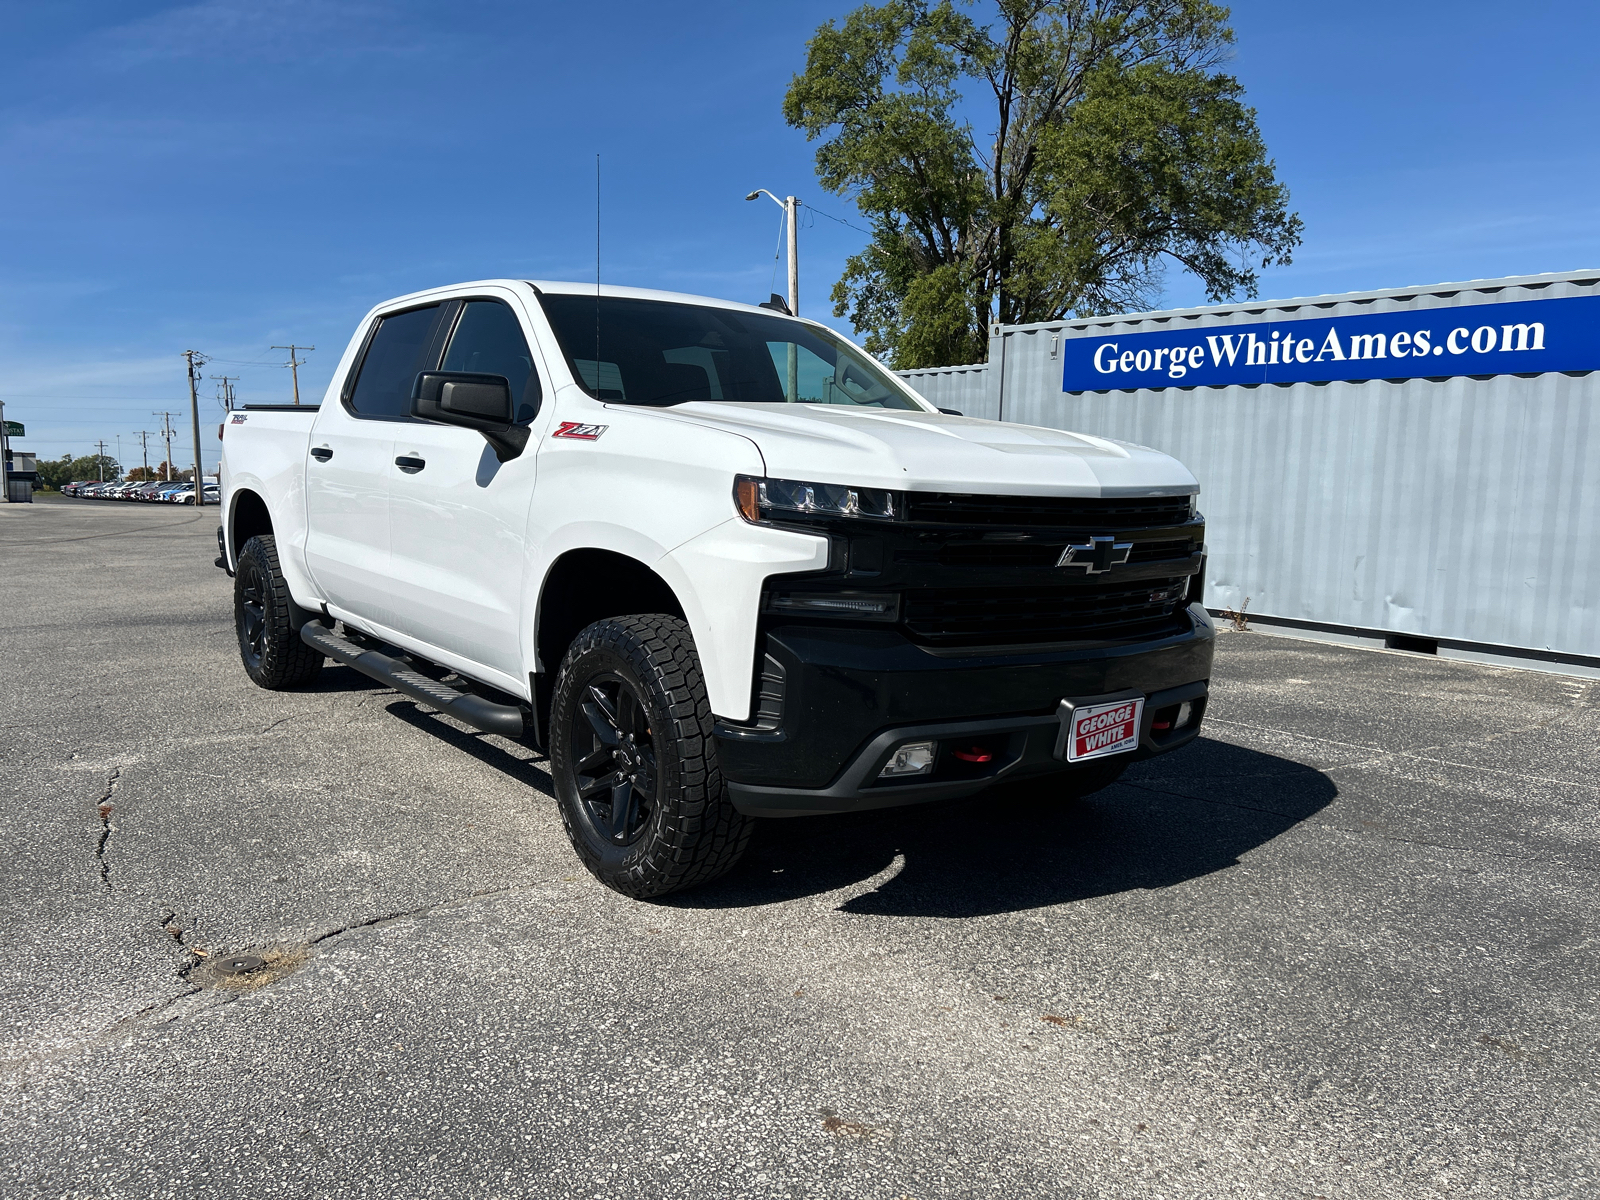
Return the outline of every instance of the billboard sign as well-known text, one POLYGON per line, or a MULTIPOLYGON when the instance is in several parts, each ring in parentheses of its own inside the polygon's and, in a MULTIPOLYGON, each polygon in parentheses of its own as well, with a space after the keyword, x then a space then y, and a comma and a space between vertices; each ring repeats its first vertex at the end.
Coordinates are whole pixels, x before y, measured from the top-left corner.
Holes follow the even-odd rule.
POLYGON ((1177 319, 1158 330, 1064 339, 1063 392, 1128 389, 1580 371, 1600 369, 1600 297, 1570 297, 1531 301, 1409 309, 1390 312, 1319 317, 1291 315, 1268 321, 1185 327, 1177 319))

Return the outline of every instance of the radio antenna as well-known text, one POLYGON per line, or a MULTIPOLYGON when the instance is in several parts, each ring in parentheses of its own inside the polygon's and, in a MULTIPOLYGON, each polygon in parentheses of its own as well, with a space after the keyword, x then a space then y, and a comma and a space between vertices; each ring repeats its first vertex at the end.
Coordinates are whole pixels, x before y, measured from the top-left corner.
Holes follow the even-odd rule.
POLYGON ((601 218, 600 201, 601 195, 600 154, 596 153, 596 282, 594 380, 594 392, 597 399, 601 398, 600 363, 600 324, 601 320, 600 301, 601 273, 601 218))

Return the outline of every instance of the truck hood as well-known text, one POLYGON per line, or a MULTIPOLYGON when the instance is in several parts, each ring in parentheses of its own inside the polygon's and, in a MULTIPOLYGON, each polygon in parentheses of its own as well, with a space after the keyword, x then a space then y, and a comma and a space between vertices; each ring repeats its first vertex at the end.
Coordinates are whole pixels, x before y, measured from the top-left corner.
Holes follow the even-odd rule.
POLYGON ((926 412, 817 405, 744 404, 725 402, 689 402, 665 410, 700 424, 740 434, 757 443, 771 477, 907 490, 1024 495, 1126 496, 1188 494, 1200 490, 1194 476, 1171 456, 1138 445, 1059 430, 926 412))

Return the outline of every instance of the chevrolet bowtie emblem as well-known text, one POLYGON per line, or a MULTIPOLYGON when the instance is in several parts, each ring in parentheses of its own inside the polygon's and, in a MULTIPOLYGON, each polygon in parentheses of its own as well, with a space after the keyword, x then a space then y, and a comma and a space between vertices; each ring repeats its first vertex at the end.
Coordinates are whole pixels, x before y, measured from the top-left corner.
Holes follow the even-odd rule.
POLYGON ((1133 543, 1119 543, 1111 536, 1097 536, 1082 544, 1069 544, 1063 551, 1056 564, 1057 567, 1081 568, 1088 574, 1106 573, 1115 565, 1125 564, 1129 557, 1133 543))

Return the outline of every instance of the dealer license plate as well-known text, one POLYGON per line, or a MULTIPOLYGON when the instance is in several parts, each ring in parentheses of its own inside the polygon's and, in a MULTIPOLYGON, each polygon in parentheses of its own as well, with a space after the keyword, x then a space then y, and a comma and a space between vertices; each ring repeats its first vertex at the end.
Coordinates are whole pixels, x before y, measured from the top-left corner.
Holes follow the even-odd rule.
POLYGON ((1143 697, 1075 708, 1070 719, 1066 748, 1066 761, 1083 761, 1131 751, 1137 748, 1144 701, 1143 697))

